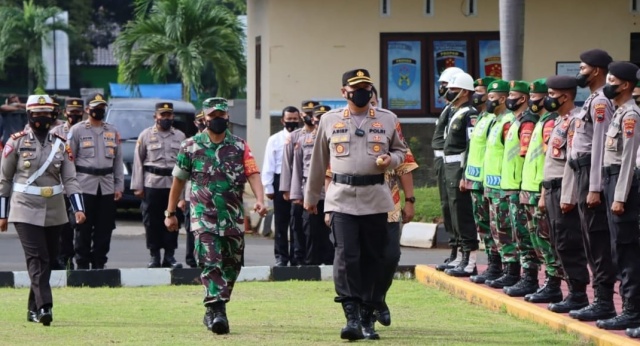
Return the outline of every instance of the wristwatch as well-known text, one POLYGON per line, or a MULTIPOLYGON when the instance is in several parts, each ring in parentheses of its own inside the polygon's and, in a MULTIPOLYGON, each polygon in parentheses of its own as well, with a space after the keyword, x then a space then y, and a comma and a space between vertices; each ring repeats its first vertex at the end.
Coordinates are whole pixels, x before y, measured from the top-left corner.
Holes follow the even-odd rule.
POLYGON ((176 212, 174 211, 165 210, 164 214, 166 218, 172 217, 176 215, 176 212))
POLYGON ((416 200, 415 197, 407 197, 406 199, 405 197, 405 202, 414 203, 415 203, 416 200))

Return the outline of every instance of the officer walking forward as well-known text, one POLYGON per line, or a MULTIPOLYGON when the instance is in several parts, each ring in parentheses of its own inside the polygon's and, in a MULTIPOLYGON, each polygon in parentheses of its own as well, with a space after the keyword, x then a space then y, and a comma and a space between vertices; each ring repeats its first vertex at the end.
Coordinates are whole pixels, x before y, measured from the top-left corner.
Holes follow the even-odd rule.
POLYGON ((341 339, 356 340, 366 337, 377 338, 372 322, 361 325, 361 306, 363 321, 371 321, 370 317, 378 304, 373 296, 372 288, 378 277, 387 233, 386 227, 387 213, 393 209, 393 201, 384 180, 384 172, 388 169, 393 169, 402 163, 407 149, 397 129, 399 122, 393 113, 370 106, 372 83, 368 70, 359 69, 345 72, 342 79, 342 92, 348 103, 347 108, 326 113, 320 122, 312 156, 305 196, 305 209, 311 213, 317 213, 317 205, 324 182, 326 169, 330 166, 332 170, 332 181, 326 192, 325 211, 331 213, 331 224, 335 241, 334 282, 337 295, 335 301, 342 304, 348 323, 341 331, 341 339))
POLYGON ((12 135, 3 150, 3 155, 0 167, 0 231, 5 232, 9 221, 14 224, 25 253, 26 262, 31 283, 29 292, 27 320, 49 326, 53 319, 52 310, 53 302, 50 284, 51 266, 57 260, 59 239, 61 228, 68 220, 62 193, 64 188, 71 201, 75 220, 78 224, 82 224, 85 219, 83 202, 80 188, 75 176, 75 170, 65 146, 65 137, 49 132, 53 120, 53 103, 49 95, 30 95, 26 106, 30 129, 12 135))

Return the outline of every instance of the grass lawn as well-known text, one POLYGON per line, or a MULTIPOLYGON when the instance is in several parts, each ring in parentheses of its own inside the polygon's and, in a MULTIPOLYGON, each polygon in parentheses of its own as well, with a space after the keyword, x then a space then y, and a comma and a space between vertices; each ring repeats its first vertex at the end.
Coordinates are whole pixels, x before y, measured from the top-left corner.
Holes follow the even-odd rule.
MULTIPOLYGON (((340 305, 332 302, 334 294, 333 282, 254 282, 238 284, 228 308, 231 335, 217 336, 206 330, 202 323, 204 309, 201 304, 202 288, 195 286, 174 286, 131 288, 68 288, 54 289, 54 321, 50 328, 26 321, 27 289, 0 289, 2 304, 0 311, 0 345, 29 345, 40 343, 51 345, 72 345, 85 344, 188 345, 208 343, 242 345, 326 345, 346 343, 339 339, 339 332, 345 321, 340 305)), ((576 336, 557 332, 537 324, 475 306, 435 289, 425 287, 418 282, 406 280, 396 280, 387 300, 391 308, 393 324, 389 327, 377 326, 382 339, 373 343, 382 345, 585 345, 576 336)))
MULTIPOLYGON (((420 187, 414 189, 416 199, 415 210, 415 216, 413 221, 418 222, 425 222, 430 223, 434 222, 434 219, 441 217, 440 201, 437 187, 420 187)), ((403 198, 400 200, 404 200, 404 196, 403 198)))

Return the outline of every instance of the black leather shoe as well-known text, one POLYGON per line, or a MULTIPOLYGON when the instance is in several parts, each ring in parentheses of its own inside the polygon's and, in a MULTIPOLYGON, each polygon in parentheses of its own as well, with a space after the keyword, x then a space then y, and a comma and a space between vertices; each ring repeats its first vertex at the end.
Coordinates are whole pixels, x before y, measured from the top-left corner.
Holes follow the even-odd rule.
POLYGON ((632 338, 640 338, 640 328, 627 328, 625 332, 626 335, 632 338))
POLYGON ((158 257, 151 257, 150 261, 148 264, 148 268, 160 268, 161 266, 160 262, 160 258, 158 257))
POLYGON ((53 320, 53 318, 51 308, 43 308, 38 311, 37 320, 37 322, 41 323, 45 326, 50 326, 50 325, 53 320))
POLYGON ((165 256, 164 261, 163 259, 162 267, 166 268, 177 269, 181 268, 184 266, 179 262, 177 262, 173 256, 165 256))
POLYGON ((27 314, 27 321, 29 322, 33 322, 37 323, 38 321, 38 313, 35 311, 29 310, 27 314))
POLYGON ((390 326, 391 322, 390 312, 386 302, 383 302, 378 309, 374 311, 374 315, 377 321, 384 326, 390 326))

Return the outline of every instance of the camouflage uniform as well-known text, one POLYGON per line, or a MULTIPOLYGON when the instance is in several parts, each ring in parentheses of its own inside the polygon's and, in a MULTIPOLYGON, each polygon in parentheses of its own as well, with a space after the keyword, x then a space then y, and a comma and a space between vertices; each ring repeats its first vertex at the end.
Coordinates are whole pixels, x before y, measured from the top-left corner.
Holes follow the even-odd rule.
POLYGON ((200 133, 182 142, 181 148, 176 160, 176 165, 173 170, 173 176, 179 179, 190 181, 191 228, 195 235, 195 248, 198 264, 202 268, 201 281, 205 288, 204 304, 229 300, 236 280, 243 264, 244 238, 244 209, 242 196, 248 176, 259 173, 257 166, 249 148, 245 141, 233 135, 227 129, 224 141, 218 144, 211 142, 208 132, 200 133))

